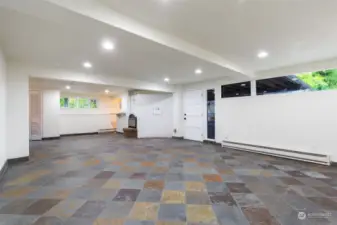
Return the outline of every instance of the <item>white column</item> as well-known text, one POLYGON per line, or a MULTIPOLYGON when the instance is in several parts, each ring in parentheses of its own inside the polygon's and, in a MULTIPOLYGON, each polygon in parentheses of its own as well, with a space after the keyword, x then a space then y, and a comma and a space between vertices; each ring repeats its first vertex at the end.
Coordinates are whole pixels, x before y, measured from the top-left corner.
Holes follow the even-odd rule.
POLYGON ((256 84, 256 80, 252 80, 251 83, 251 96, 256 96, 257 94, 256 84))
POLYGON ((60 109, 60 91, 58 90, 45 90, 47 91, 43 91, 42 102, 42 120, 43 130, 42 137, 45 138, 59 137, 60 135, 59 127, 60 109))
POLYGON ((17 69, 12 66, 9 66, 7 72, 7 94, 6 98, 7 100, 6 104, 7 124, 7 158, 12 159, 24 157, 29 157, 29 79, 28 74, 23 71, 17 69))
POLYGON ((2 168, 7 159, 6 146, 6 64, 4 56, 2 52, 0 47, 0 169, 2 168))

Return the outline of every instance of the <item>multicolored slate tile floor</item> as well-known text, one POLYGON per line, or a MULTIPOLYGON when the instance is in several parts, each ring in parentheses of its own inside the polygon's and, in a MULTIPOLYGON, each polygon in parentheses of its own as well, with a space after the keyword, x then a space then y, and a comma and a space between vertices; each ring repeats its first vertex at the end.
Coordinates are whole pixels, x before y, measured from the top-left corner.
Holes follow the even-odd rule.
POLYGON ((31 143, 31 161, 10 168, 1 184, 0 201, 0 224, 13 225, 140 225, 293 225, 337 224, 337 168, 322 166, 226 149, 218 146, 174 139, 150 139, 136 140, 124 139, 121 135, 108 135, 69 137, 58 140, 31 143))

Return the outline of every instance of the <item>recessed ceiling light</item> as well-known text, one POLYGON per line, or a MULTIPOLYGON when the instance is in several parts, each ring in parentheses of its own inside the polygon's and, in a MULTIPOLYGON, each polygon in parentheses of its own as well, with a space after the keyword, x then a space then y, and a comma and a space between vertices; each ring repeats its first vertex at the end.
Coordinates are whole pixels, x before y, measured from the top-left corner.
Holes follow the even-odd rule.
POLYGON ((195 74, 202 74, 204 72, 200 69, 196 69, 195 72, 195 74))
POLYGON ((247 85, 243 83, 243 84, 240 85, 243 86, 243 87, 247 85))
POLYGON ((106 95, 107 94, 110 92, 107 88, 105 91, 106 95))
POLYGON ((113 50, 115 47, 113 43, 110 41, 106 40, 104 41, 103 41, 101 45, 103 49, 108 50, 113 50))
POLYGON ((167 77, 165 78, 164 79, 165 82, 169 82, 170 80, 171 79, 167 77))
POLYGON ((257 56, 259 57, 257 58, 265 58, 269 56, 269 53, 265 51, 260 51, 257 56))
POLYGON ((89 62, 84 62, 83 65, 85 68, 92 68, 92 64, 89 62))
POLYGON ((65 88, 68 90, 72 89, 71 88, 71 86, 67 85, 65 88))

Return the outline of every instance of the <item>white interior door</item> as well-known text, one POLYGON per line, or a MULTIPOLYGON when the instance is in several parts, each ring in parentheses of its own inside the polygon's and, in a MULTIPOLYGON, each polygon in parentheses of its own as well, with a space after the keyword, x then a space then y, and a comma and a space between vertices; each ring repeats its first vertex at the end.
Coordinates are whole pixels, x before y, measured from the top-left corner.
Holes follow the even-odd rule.
POLYGON ((203 115, 203 94, 202 90, 192 90, 184 92, 183 100, 184 116, 184 138, 186 139, 198 141, 203 141, 203 131, 202 127, 203 115))
POLYGON ((30 139, 33 140, 41 140, 42 138, 42 105, 41 92, 37 91, 30 91, 30 105, 29 103, 30 111, 30 139))

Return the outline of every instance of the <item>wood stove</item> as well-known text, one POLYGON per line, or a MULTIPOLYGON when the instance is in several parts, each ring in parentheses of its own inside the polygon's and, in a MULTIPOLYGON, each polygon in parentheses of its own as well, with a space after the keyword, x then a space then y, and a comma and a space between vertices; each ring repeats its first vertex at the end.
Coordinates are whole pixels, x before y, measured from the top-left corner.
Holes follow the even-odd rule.
POLYGON ((137 118, 134 114, 130 114, 128 120, 128 127, 131 128, 137 129, 137 118))
POLYGON ((127 138, 136 138, 138 137, 137 122, 137 118, 134 114, 130 114, 128 118, 128 127, 123 129, 124 135, 127 138))

